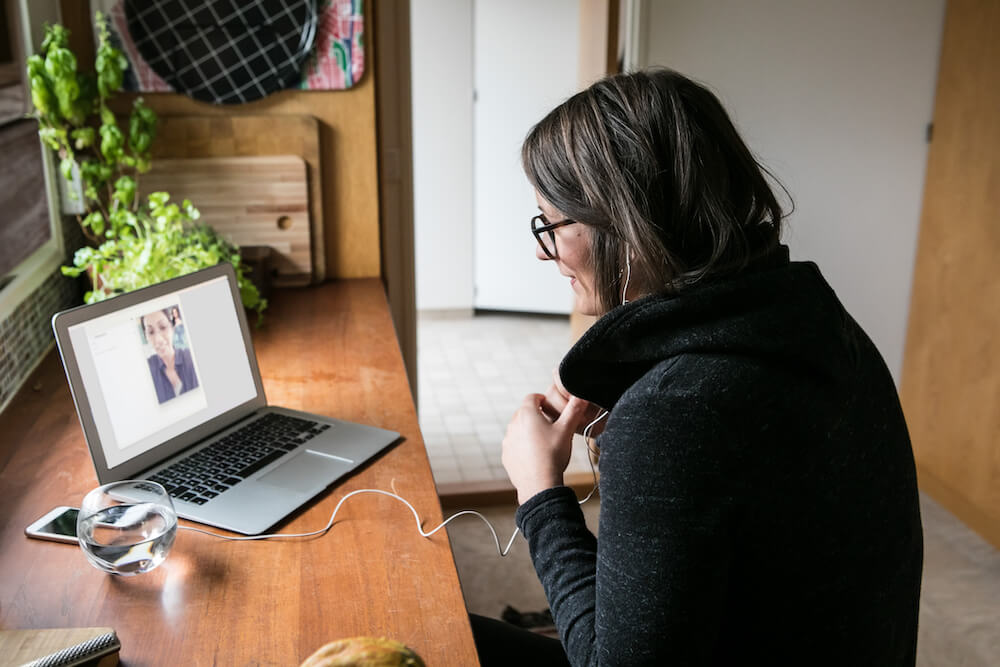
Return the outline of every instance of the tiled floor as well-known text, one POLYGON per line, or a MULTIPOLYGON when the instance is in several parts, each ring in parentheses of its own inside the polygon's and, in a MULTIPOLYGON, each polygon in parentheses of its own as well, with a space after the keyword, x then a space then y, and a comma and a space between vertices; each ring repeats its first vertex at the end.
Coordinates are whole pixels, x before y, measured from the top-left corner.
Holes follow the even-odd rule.
MULTIPOLYGON (((463 316, 421 312, 418 319, 418 366, 419 420, 435 478, 438 484, 507 480, 500 458, 502 438, 510 418, 525 396, 533 392, 544 393, 550 385, 553 370, 571 344, 568 317, 496 314, 492 313, 463 316)), ((578 437, 568 472, 590 472, 582 439, 578 437)))

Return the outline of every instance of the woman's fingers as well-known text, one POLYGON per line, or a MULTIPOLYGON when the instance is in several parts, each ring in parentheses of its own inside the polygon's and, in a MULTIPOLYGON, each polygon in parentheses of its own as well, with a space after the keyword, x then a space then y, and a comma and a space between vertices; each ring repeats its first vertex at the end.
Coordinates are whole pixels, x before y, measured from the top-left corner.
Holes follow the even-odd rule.
MULTIPOLYGON (((552 373, 553 382, 544 395, 541 405, 541 411, 551 421, 557 421, 572 401, 577 401, 578 405, 574 407, 572 422, 574 423, 574 432, 582 435, 585 427, 601 413, 600 407, 570 394, 565 388, 561 380, 557 366, 552 373)), ((603 431, 603 423, 598 422, 592 429, 590 435, 594 438, 603 431)))
POLYGON ((543 410, 547 416, 554 420, 565 408, 570 396, 562 386, 558 372, 558 366, 553 371, 553 382, 547 390, 544 396, 543 410))
POLYGON ((574 396, 571 396, 555 423, 555 424, 571 434, 582 427, 592 406, 589 402, 574 396))
POLYGON ((556 419, 564 410, 567 404, 567 397, 561 395, 553 384, 546 392, 543 399, 542 406, 544 413, 552 419, 556 419))
POLYGON ((576 404, 569 405, 556 419, 550 419, 544 412, 545 396, 540 394, 527 395, 509 423, 502 447, 502 462, 513 484, 517 490, 520 503, 540 491, 561 484, 563 472, 568 464, 572 445, 572 427, 580 409, 576 404))
POLYGON ((568 399, 571 395, 566 389, 561 381, 561 377, 559 372, 559 368, 560 367, 556 366, 553 371, 553 384, 557 391, 561 394, 568 399))

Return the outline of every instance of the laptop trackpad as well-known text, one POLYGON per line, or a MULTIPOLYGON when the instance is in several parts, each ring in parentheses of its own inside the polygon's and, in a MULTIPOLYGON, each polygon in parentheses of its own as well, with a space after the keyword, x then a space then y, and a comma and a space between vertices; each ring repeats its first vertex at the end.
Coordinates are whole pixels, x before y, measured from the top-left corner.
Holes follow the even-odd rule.
POLYGON ((350 471, 352 464, 345 463, 307 450, 289 460, 270 472, 259 478, 255 481, 280 488, 296 491, 306 491, 327 486, 340 476, 350 471))

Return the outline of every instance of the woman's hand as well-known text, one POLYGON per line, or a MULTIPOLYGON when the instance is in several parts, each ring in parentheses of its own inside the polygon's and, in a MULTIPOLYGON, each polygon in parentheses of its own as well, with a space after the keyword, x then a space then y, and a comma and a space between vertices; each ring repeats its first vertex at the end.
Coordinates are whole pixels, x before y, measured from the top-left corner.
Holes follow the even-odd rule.
MULTIPOLYGON (((543 412, 553 420, 557 419, 565 409, 570 400, 575 398, 585 403, 586 409, 575 432, 582 435, 586 426, 596 419, 601 412, 601 408, 596 405, 575 397, 566 390, 561 381, 557 366, 553 371, 553 383, 546 392, 542 406, 543 412)), ((603 421, 594 425, 589 434, 592 438, 597 436, 605 429, 603 421)))
POLYGON ((532 394, 526 397, 509 424, 502 445, 502 462, 512 483, 516 488, 519 505, 542 490, 562 485, 564 472, 570 460, 573 434, 580 426, 591 404, 571 395, 554 421, 542 411, 546 397, 540 394, 532 394))

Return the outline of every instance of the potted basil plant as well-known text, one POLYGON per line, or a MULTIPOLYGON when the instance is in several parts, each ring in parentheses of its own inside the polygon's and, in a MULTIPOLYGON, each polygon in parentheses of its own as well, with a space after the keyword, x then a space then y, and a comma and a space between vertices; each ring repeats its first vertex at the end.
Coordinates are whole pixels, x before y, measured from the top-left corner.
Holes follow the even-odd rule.
POLYGON ((258 321, 267 304, 248 277, 249 268, 242 262, 238 247, 198 221, 200 214, 188 199, 176 204, 167 192, 153 192, 144 197, 138 196, 138 178, 151 167, 150 153, 158 122, 155 112, 136 98, 124 131, 106 102, 121 89, 127 58, 110 43, 106 20, 99 11, 96 16, 99 37, 94 74, 79 72, 75 55, 68 47, 68 32, 62 25, 47 25, 40 51, 27 60, 30 89, 41 140, 58 155, 61 175, 69 182, 79 175, 85 212, 76 216, 88 244, 75 251, 72 266, 62 266, 63 275, 75 277, 87 272, 93 285, 85 295, 85 302, 91 303, 229 260, 235 267, 244 306, 258 313, 258 321))

